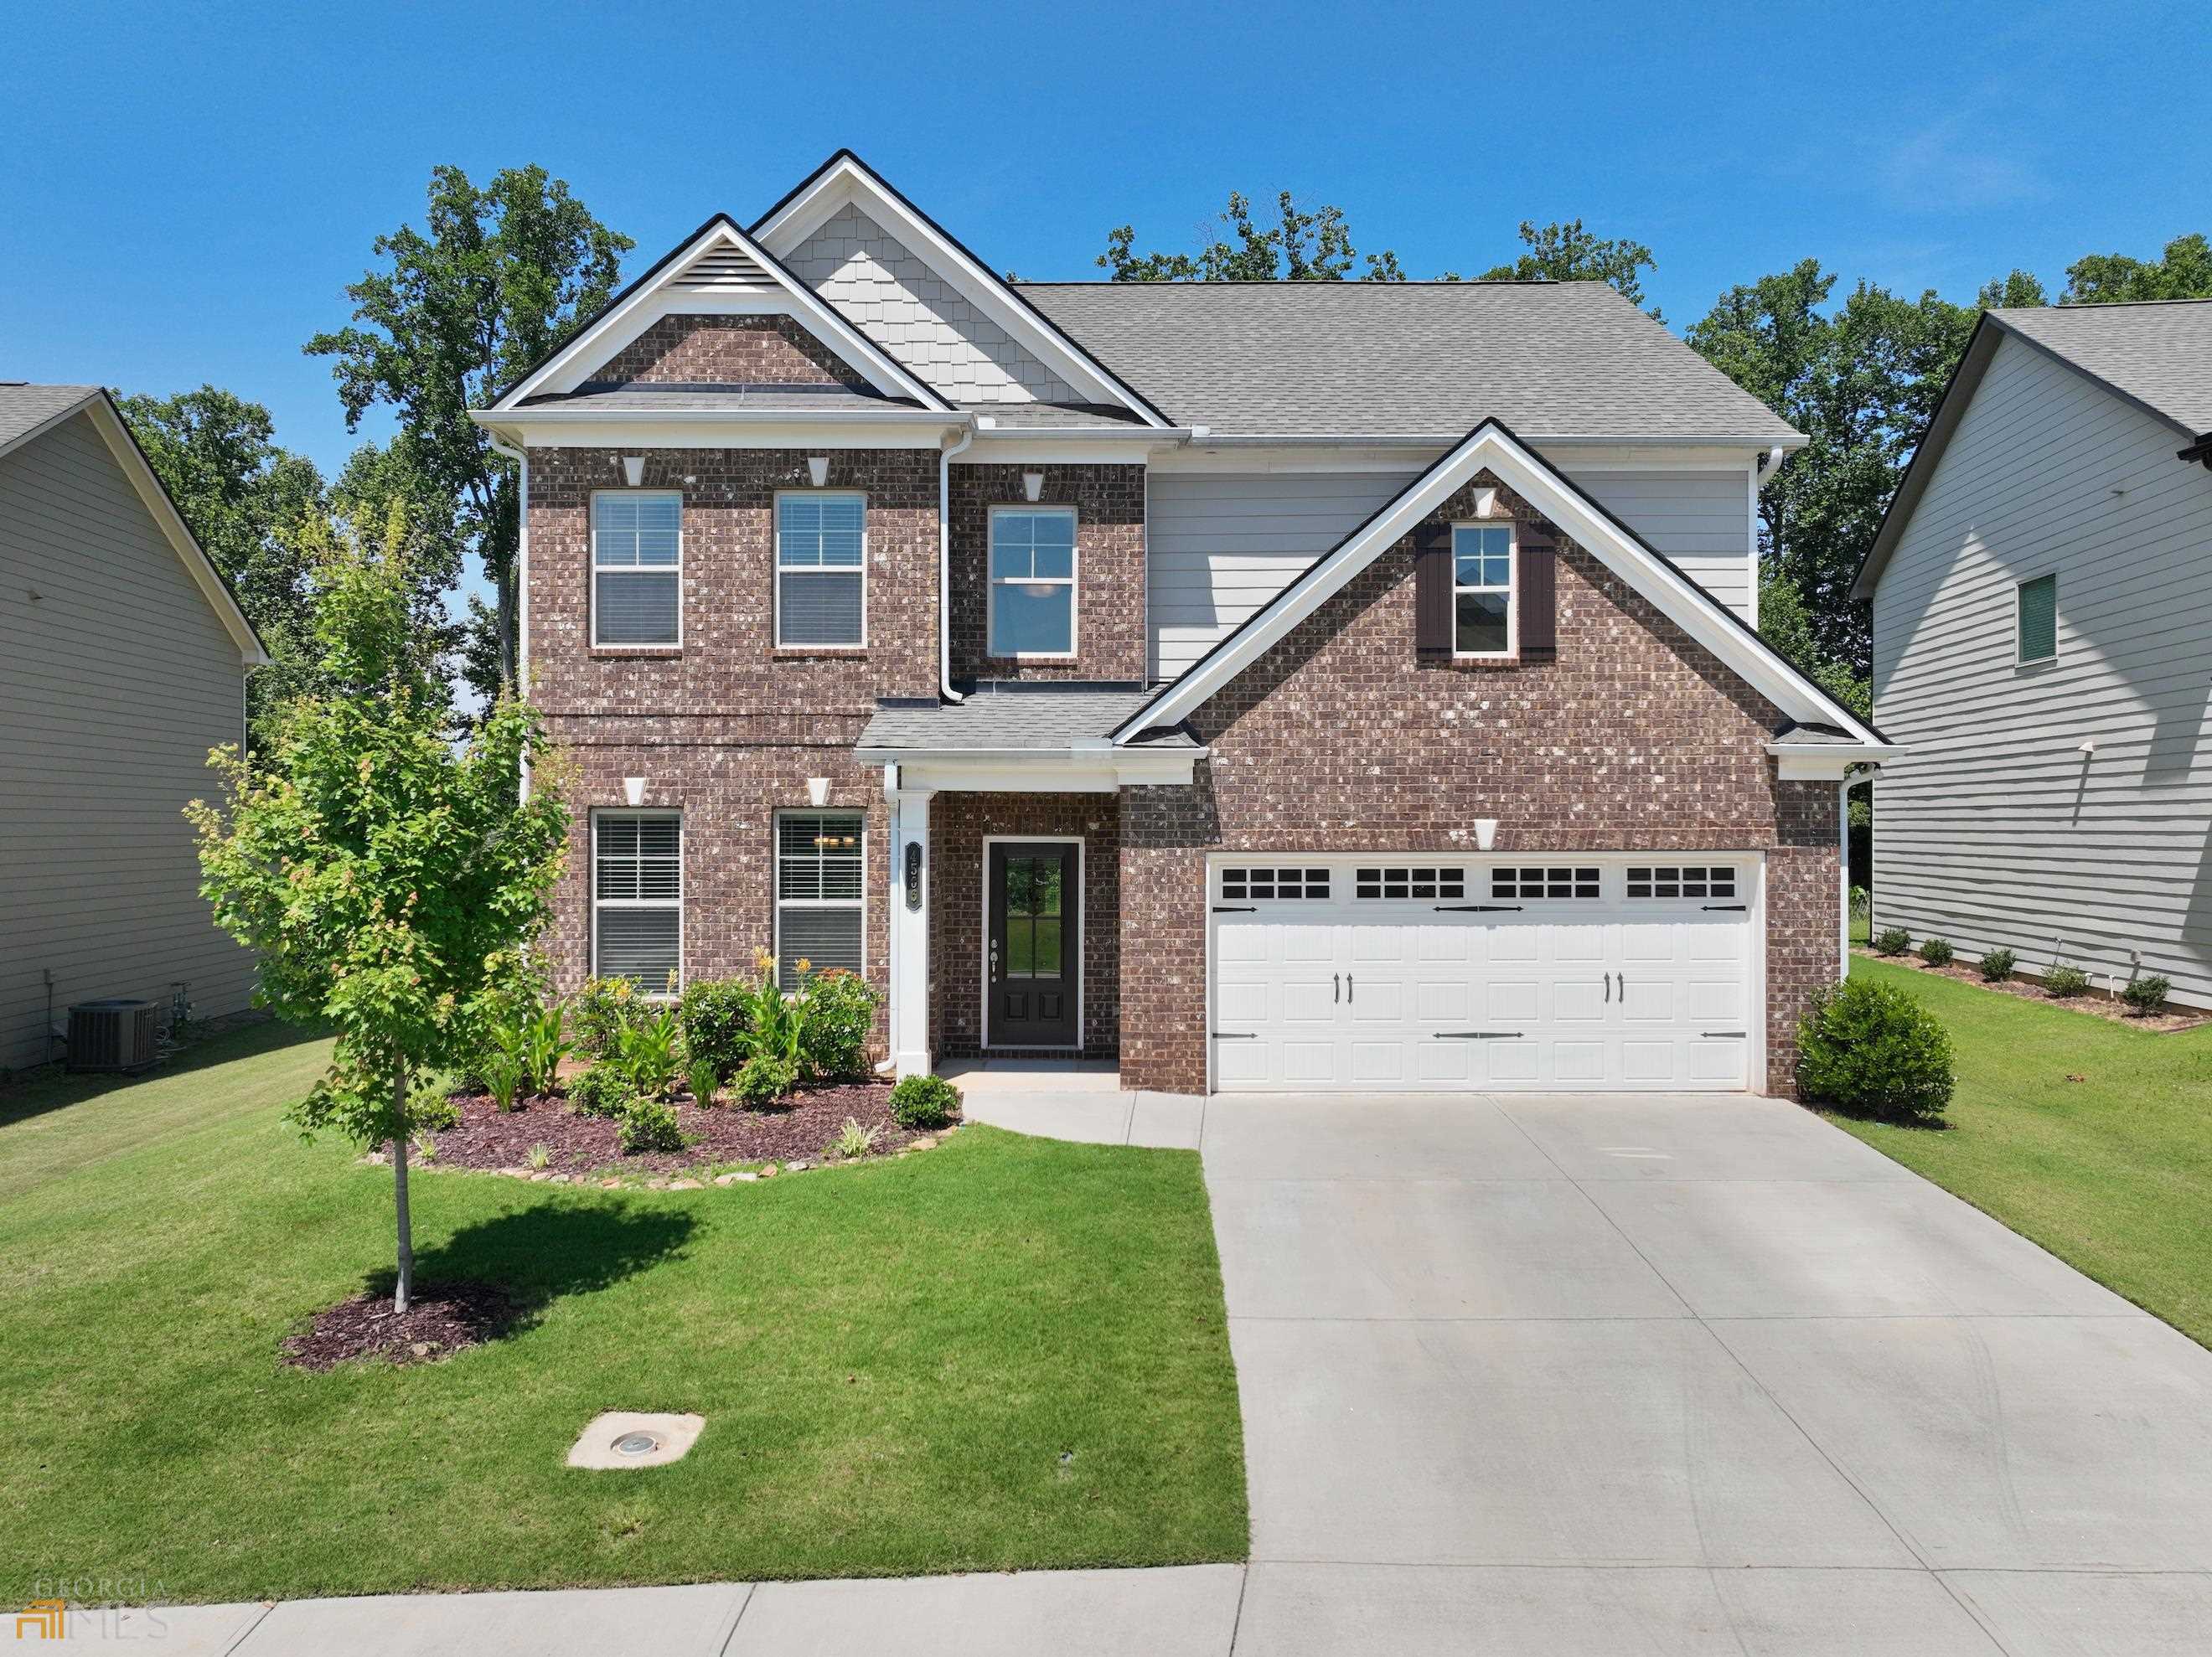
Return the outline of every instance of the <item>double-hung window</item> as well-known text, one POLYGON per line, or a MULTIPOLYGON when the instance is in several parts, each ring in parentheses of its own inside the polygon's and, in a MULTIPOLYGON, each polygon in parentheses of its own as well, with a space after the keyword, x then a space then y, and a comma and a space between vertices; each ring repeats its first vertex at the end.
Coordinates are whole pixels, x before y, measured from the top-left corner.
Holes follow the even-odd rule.
POLYGON ((683 893, 681 816, 678 813, 609 810, 592 814, 593 913, 593 974, 599 977, 630 979, 649 995, 672 994, 680 987, 683 893))
POLYGON ((994 657, 1070 657, 1076 652, 1076 513, 1070 507, 995 507, 990 516, 988 652, 994 657))
POLYGON ((776 642, 783 646, 860 646, 865 644, 866 499, 857 493, 790 493, 777 498, 776 564, 776 642))
POLYGON ((2052 660, 2056 658, 2057 638, 2057 576, 2051 573, 2019 584, 2016 592, 2016 634, 2017 660, 2023 665, 2052 660))
POLYGON ((1514 598, 1514 539, 1510 525, 1457 525, 1453 528, 1455 653, 1468 657, 1509 657, 1516 644, 1514 598))
POLYGON ((775 947, 780 984, 787 991, 798 987, 798 962, 804 958, 815 971, 836 968, 860 973, 863 967, 863 817, 858 813, 786 812, 777 817, 775 947))
POLYGON ((592 643, 601 646, 673 646, 680 644, 682 499, 678 494, 604 490, 592 498, 592 643))

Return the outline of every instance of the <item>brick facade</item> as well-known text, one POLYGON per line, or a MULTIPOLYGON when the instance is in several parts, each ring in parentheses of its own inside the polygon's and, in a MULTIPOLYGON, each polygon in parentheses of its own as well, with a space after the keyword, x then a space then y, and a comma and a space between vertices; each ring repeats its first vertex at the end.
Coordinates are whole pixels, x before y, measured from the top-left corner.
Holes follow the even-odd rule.
POLYGON ((956 464, 951 473, 952 657, 955 677, 1140 681, 1146 677, 1146 469, 1140 464, 956 464), (1027 504, 1020 475, 1026 470, 1044 473, 1039 505, 1073 506, 1077 513, 1077 654, 1073 661, 1024 661, 988 654, 988 569, 990 508, 1027 504))
POLYGON ((678 314, 659 318, 588 376, 594 382, 650 384, 759 385, 841 385, 869 390, 866 379, 793 319, 781 315, 678 314))
MULTIPOLYGON (((1779 783, 1764 744, 1783 716, 1580 547, 1562 539, 1557 563, 1558 660, 1506 668, 1419 665, 1414 654, 1411 537, 1387 552, 1194 715, 1190 725, 1212 752, 1194 786, 1123 791, 1121 917, 1130 969, 1121 987, 1123 1081, 1129 1086, 1195 1092, 1206 1083, 1206 854, 1215 850, 1472 852, 1474 816, 1498 819, 1497 851, 1763 850, 1768 859, 1768 1089, 1788 1092, 1794 1067, 1794 1029, 1807 995, 1832 977, 1838 956, 1834 786, 1779 783)), ((1438 508, 1437 520, 1473 515, 1473 489, 1492 486, 1516 514, 1535 520, 1534 511, 1486 475, 1438 508)))

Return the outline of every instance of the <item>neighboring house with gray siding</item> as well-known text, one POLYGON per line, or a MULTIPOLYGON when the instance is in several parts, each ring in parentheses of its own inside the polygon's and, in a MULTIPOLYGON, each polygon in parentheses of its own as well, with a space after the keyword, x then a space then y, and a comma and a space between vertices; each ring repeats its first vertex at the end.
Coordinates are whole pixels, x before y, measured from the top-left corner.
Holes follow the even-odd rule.
POLYGON ((151 999, 167 1011, 179 984, 203 1017, 246 1007, 254 982, 252 957, 216 931, 200 894, 192 835, 181 808, 210 790, 209 750, 242 739, 245 674, 267 659, 260 642, 139 452, 111 398, 98 386, 0 384, 0 1068, 35 1065, 62 1053, 51 1036, 72 1002, 111 996, 151 999))
POLYGON ((2101 987, 2140 974, 2167 976, 2174 1001, 2212 1007, 2212 300, 1990 311, 1979 325, 1853 589, 1873 604, 1875 700, 1881 728, 1907 751, 1887 763, 1875 786, 1874 923, 1948 938, 1966 956, 2007 946, 2033 973, 2059 958, 2090 970, 2101 987))

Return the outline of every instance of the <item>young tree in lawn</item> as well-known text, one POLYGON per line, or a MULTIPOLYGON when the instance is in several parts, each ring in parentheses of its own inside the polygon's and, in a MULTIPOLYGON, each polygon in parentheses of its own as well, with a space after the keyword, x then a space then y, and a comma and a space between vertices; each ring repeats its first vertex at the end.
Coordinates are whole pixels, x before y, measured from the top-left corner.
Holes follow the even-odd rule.
POLYGON ((390 262, 348 288, 356 325, 314 336, 303 349, 309 355, 331 355, 350 429, 372 406, 394 410, 414 468, 463 542, 477 555, 497 598, 495 610, 473 614, 477 633, 464 659, 473 685, 489 699, 514 680, 515 576, 520 543, 520 502, 516 470, 492 450, 488 434, 467 417, 470 408, 485 406, 605 304, 617 286, 620 256, 635 243, 605 227, 541 167, 501 170, 481 190, 457 167, 434 168, 428 191, 427 234, 409 224, 375 240, 375 255, 390 262))
POLYGON ((474 1003, 516 983, 521 945, 544 925, 565 847, 566 817, 555 786, 518 800, 514 778, 526 758, 544 779, 549 767, 536 715, 512 695, 496 701, 457 746, 436 648, 413 621, 404 509, 394 506, 378 544, 356 531, 312 532, 319 689, 283 708, 268 750, 250 761, 230 747, 210 756, 227 785, 222 805, 194 801, 186 812, 198 831, 203 886, 218 925, 260 956, 259 1002, 288 1020, 337 1028, 333 1065, 291 1117, 307 1132, 331 1126, 366 1144, 392 1144, 398 1231, 396 1308, 408 1309, 414 1276, 406 1163, 410 1133, 420 1125, 411 1091, 424 1071, 463 1062, 466 1016, 474 1003))

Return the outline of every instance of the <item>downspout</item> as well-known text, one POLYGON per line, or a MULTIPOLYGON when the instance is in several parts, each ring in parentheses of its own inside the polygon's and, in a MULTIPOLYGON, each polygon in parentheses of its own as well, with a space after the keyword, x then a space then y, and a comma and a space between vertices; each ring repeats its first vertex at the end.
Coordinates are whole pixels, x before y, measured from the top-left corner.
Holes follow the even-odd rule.
POLYGON ((939 569, 939 691, 945 701, 957 704, 965 700, 951 687, 950 668, 950 561, 949 477, 951 461, 970 446, 975 436, 973 427, 963 431, 958 441, 948 448, 940 449, 939 486, 939 520, 940 539, 939 569))

